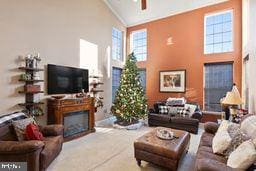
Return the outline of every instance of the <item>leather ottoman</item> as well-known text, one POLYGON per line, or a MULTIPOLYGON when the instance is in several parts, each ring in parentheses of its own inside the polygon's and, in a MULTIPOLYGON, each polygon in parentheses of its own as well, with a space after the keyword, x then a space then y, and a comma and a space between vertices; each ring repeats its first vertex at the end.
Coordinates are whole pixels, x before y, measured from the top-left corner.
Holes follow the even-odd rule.
POLYGON ((178 137, 172 140, 165 140, 159 139, 156 135, 156 131, 157 129, 161 129, 164 127, 158 127, 153 130, 147 133, 135 141, 134 144, 135 157, 139 166, 141 165, 141 160, 142 160, 156 164, 167 168, 171 170, 177 170, 179 161, 183 155, 184 154, 188 151, 190 139, 190 135, 188 132, 184 131, 167 128, 163 129, 168 129, 173 132, 174 132, 174 135, 178 137))

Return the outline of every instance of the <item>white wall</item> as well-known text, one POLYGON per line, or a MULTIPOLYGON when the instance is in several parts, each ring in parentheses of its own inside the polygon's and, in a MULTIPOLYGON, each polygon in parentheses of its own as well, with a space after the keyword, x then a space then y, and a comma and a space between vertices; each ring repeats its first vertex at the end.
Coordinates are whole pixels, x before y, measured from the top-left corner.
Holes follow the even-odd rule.
MULTIPOLYGON (((109 67, 113 62, 110 58, 111 40, 112 28, 114 27, 119 29, 126 33, 126 28, 109 9, 102 0, 0 0, 0 46, 1 44, 0 57, 1 60, 0 65, 0 115, 20 109, 16 104, 24 101, 24 96, 17 93, 22 88, 23 84, 18 82, 20 71, 16 69, 19 65, 17 61, 19 55, 25 55, 29 53, 33 53, 40 52, 42 59, 41 67, 43 67, 48 63, 78 67, 80 66, 80 55, 83 56, 83 51, 81 54, 80 44, 81 40, 89 42, 93 44, 97 47, 97 51, 94 55, 98 56, 98 69, 104 74, 104 82, 103 89, 105 90, 102 95, 104 98, 104 108, 96 113, 96 120, 102 119, 108 116, 108 112, 111 105, 111 76, 111 71, 109 67)), ((46 123, 46 115, 39 118, 41 122, 46 123)), ((47 96, 41 94, 41 98, 45 99, 47 96)), ((122 65, 118 61, 114 65, 122 65)))
MULTIPOLYGON (((248 102, 249 113, 254 113, 255 115, 256 109, 256 38, 255 34, 256 22, 256 1, 254 0, 243 0, 243 57, 245 57, 248 53, 249 55, 249 59, 246 63, 244 60, 243 69, 243 91, 245 92, 246 87, 248 87, 249 93, 248 91, 249 97, 248 96, 249 104, 248 102), (247 67, 247 75, 244 74, 246 74, 245 70, 247 67)), ((244 92, 244 99, 246 98, 244 92)))

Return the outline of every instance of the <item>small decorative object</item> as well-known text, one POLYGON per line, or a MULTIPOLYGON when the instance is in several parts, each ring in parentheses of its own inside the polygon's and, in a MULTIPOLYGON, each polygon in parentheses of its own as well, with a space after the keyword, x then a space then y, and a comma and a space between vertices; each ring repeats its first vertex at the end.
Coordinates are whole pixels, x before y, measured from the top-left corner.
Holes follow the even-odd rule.
POLYGON ((24 86, 24 90, 27 92, 31 92, 31 93, 40 91, 41 88, 40 85, 35 85, 29 84, 24 86))
POLYGON ((160 71, 160 92, 185 92, 186 72, 186 70, 175 70, 171 71, 160 71))
POLYGON ((166 129, 157 129, 156 134, 157 137, 161 139, 168 140, 174 139, 175 137, 174 138, 174 133, 166 129))
POLYGON ((50 97, 53 97, 51 98, 57 99, 61 99, 65 97, 65 95, 54 95, 50 97))
POLYGON ((33 75, 33 79, 36 80, 40 80, 40 77, 38 72, 35 72, 33 75))
POLYGON ((32 54, 28 54, 25 58, 26 67, 31 68, 37 68, 38 66, 38 62, 41 61, 40 55, 41 54, 37 53, 38 54, 33 56, 32 54))

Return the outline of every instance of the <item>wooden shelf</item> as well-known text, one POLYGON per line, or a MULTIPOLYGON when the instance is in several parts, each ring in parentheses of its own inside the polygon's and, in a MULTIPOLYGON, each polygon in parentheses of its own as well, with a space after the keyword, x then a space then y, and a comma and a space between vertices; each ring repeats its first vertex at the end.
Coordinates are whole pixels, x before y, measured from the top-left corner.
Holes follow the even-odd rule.
POLYGON ((89 84, 91 85, 103 85, 105 83, 101 82, 97 82, 93 83, 93 82, 89 84))
POLYGON ((19 79, 19 81, 24 82, 32 82, 30 83, 37 82, 44 82, 44 80, 29 80, 19 79))
POLYGON ((29 103, 20 103, 17 105, 24 106, 36 106, 44 104, 43 102, 31 103, 33 102, 29 103))
POLYGON ((104 92, 104 90, 91 90, 91 92, 104 92))
POLYGON ((33 94, 44 93, 44 91, 40 91, 30 92, 23 91, 19 91, 18 93, 23 94, 33 94))
POLYGON ((17 69, 28 71, 44 71, 44 69, 40 68, 36 68, 24 67, 20 67, 17 69))
POLYGON ((102 78, 102 76, 89 76, 89 78, 102 78))

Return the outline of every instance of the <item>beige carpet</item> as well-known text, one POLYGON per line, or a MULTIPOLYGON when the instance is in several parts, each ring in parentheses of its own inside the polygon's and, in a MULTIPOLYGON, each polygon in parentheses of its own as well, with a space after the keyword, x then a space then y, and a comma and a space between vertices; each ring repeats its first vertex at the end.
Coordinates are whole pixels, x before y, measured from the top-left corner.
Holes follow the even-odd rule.
MULTIPOLYGON (((138 167, 135 160, 133 152, 133 143, 135 139, 141 136, 152 129, 148 127, 142 127, 141 129, 132 131, 124 130, 119 130, 111 128, 101 128, 97 127, 96 132, 72 141, 64 143, 63 149, 59 156, 52 163, 47 170, 48 171, 113 171, 161 171, 166 170, 162 168, 146 162, 142 162, 142 166, 138 167)), ((179 167, 178 171, 190 171, 194 166, 195 156, 201 136, 202 130, 201 128, 198 135, 191 134, 191 139, 189 152, 186 155, 181 161, 179 167)))

